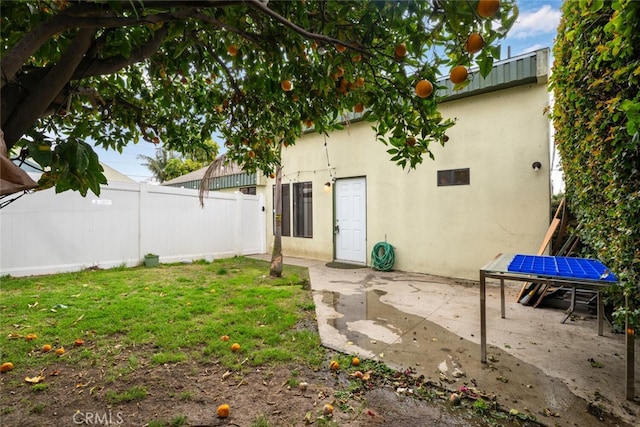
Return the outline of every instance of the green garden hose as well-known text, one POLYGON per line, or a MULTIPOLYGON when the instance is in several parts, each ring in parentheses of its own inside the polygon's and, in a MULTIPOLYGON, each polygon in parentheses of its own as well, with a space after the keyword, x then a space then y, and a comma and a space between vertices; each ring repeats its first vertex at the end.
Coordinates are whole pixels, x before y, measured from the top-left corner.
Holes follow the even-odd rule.
POLYGON ((372 263, 372 267, 377 270, 384 271, 390 271, 393 267, 395 260, 394 250, 392 246, 386 242, 377 242, 373 248, 371 256, 372 263))

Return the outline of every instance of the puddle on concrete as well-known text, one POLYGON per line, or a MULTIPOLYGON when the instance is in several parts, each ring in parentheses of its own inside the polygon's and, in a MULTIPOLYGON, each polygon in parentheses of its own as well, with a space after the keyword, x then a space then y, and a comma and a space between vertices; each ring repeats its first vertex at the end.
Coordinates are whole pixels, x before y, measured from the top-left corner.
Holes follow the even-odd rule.
MULTIPOLYGON (((440 373, 446 374, 459 373, 462 362, 461 357, 467 358, 472 356, 467 345, 461 345, 462 338, 440 326, 424 318, 403 312, 391 305, 380 301, 387 292, 377 289, 346 295, 338 292, 324 291, 322 295, 322 302, 333 308, 341 317, 327 319, 328 326, 336 329, 346 340, 343 351, 350 353, 349 347, 359 348, 375 354, 377 358, 393 366, 413 369, 420 371, 428 377, 438 377, 440 373)), ((468 341, 464 342, 471 345, 468 341)))

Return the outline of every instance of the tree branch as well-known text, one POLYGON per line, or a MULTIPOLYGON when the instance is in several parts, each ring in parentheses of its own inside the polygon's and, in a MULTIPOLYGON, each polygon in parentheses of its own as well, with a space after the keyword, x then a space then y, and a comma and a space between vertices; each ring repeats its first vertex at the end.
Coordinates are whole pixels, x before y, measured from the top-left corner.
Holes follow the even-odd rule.
POLYGON ((69 81, 70 77, 74 73, 85 54, 90 47, 95 33, 94 29, 85 29, 80 31, 59 61, 22 101, 12 113, 7 121, 4 129, 6 142, 9 150, 42 114, 69 81))
MULTIPOLYGON (((182 20, 192 17, 193 13, 200 7, 210 8, 231 6, 238 3, 237 1, 211 0, 210 1, 188 2, 181 2, 177 1, 167 2, 160 1, 154 2, 145 2, 145 6, 153 6, 160 7, 164 10, 169 10, 173 7, 180 8, 180 11, 171 13, 167 12, 133 18, 117 16, 109 9, 105 10, 102 4, 77 4, 72 6, 38 25, 24 35, 0 60, 0 88, 4 87, 8 82, 13 80, 20 69, 37 50, 54 35, 72 29, 95 28, 93 29, 122 27, 153 23, 164 23, 175 20, 182 20)), ((123 8, 128 9, 127 4, 123 3, 123 8)))
POLYGON ((163 27, 156 31, 151 39, 145 44, 140 46, 132 52, 130 56, 126 57, 121 55, 103 60, 95 60, 93 56, 85 58, 71 78, 73 81, 85 77, 96 76, 114 73, 128 66, 142 61, 150 57, 157 52, 168 33, 168 26, 164 25, 163 27))
POLYGON ((340 44, 352 50, 368 55, 370 52, 366 49, 361 47, 348 44, 341 40, 311 32, 297 25, 271 9, 267 7, 266 3, 259 0, 247 0, 247 3, 252 7, 262 13, 270 17, 275 21, 292 30, 305 38, 331 44, 340 44))

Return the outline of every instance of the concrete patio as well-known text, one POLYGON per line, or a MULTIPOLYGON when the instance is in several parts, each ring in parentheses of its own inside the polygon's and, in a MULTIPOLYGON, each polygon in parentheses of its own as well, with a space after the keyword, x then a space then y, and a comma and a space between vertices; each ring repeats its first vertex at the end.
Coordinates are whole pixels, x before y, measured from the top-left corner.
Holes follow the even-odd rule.
MULTIPOLYGON (((562 325, 564 310, 526 307, 515 302, 521 285, 517 283, 508 284, 506 294, 506 319, 501 319, 499 285, 493 282, 487 284, 487 336, 489 364, 480 363, 480 333, 479 288, 478 283, 420 274, 376 271, 369 268, 341 269, 327 267, 325 261, 285 258, 285 264, 308 266, 321 339, 326 347, 346 353, 379 360, 397 369, 410 369, 455 391, 462 385, 473 386, 495 396, 501 406, 531 413, 546 425, 610 425, 592 414, 600 409, 636 426, 640 417, 640 381, 635 380, 635 401, 625 400, 625 343, 623 334, 614 334, 606 324, 604 336, 598 336, 595 315, 580 313, 562 325)), ((635 371, 640 374, 640 365, 636 357, 635 371)), ((640 344, 636 341, 636 353, 640 353, 640 344)))

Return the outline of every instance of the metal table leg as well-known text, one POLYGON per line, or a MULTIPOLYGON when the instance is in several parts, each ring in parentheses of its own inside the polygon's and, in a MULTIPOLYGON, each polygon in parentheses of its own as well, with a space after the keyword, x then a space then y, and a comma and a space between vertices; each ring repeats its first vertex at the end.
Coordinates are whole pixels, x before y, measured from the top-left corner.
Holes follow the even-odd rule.
POLYGON ((564 324, 569 317, 570 317, 573 312, 575 308, 576 292, 576 287, 572 285, 571 296, 571 301, 570 306, 567 310, 566 312, 566 316, 564 318, 561 323, 564 324))
POLYGON ((487 363, 486 342, 486 280, 485 275, 482 270, 480 273, 480 323, 481 329, 480 333, 481 337, 481 363, 487 363))
POLYGON ((604 308, 604 304, 600 289, 597 292, 597 312, 598 330, 598 334, 599 336, 603 336, 603 326, 604 308))
POLYGON ((506 318, 505 309, 505 298, 504 283, 504 279, 501 278, 500 281, 501 302, 501 318, 506 318))

